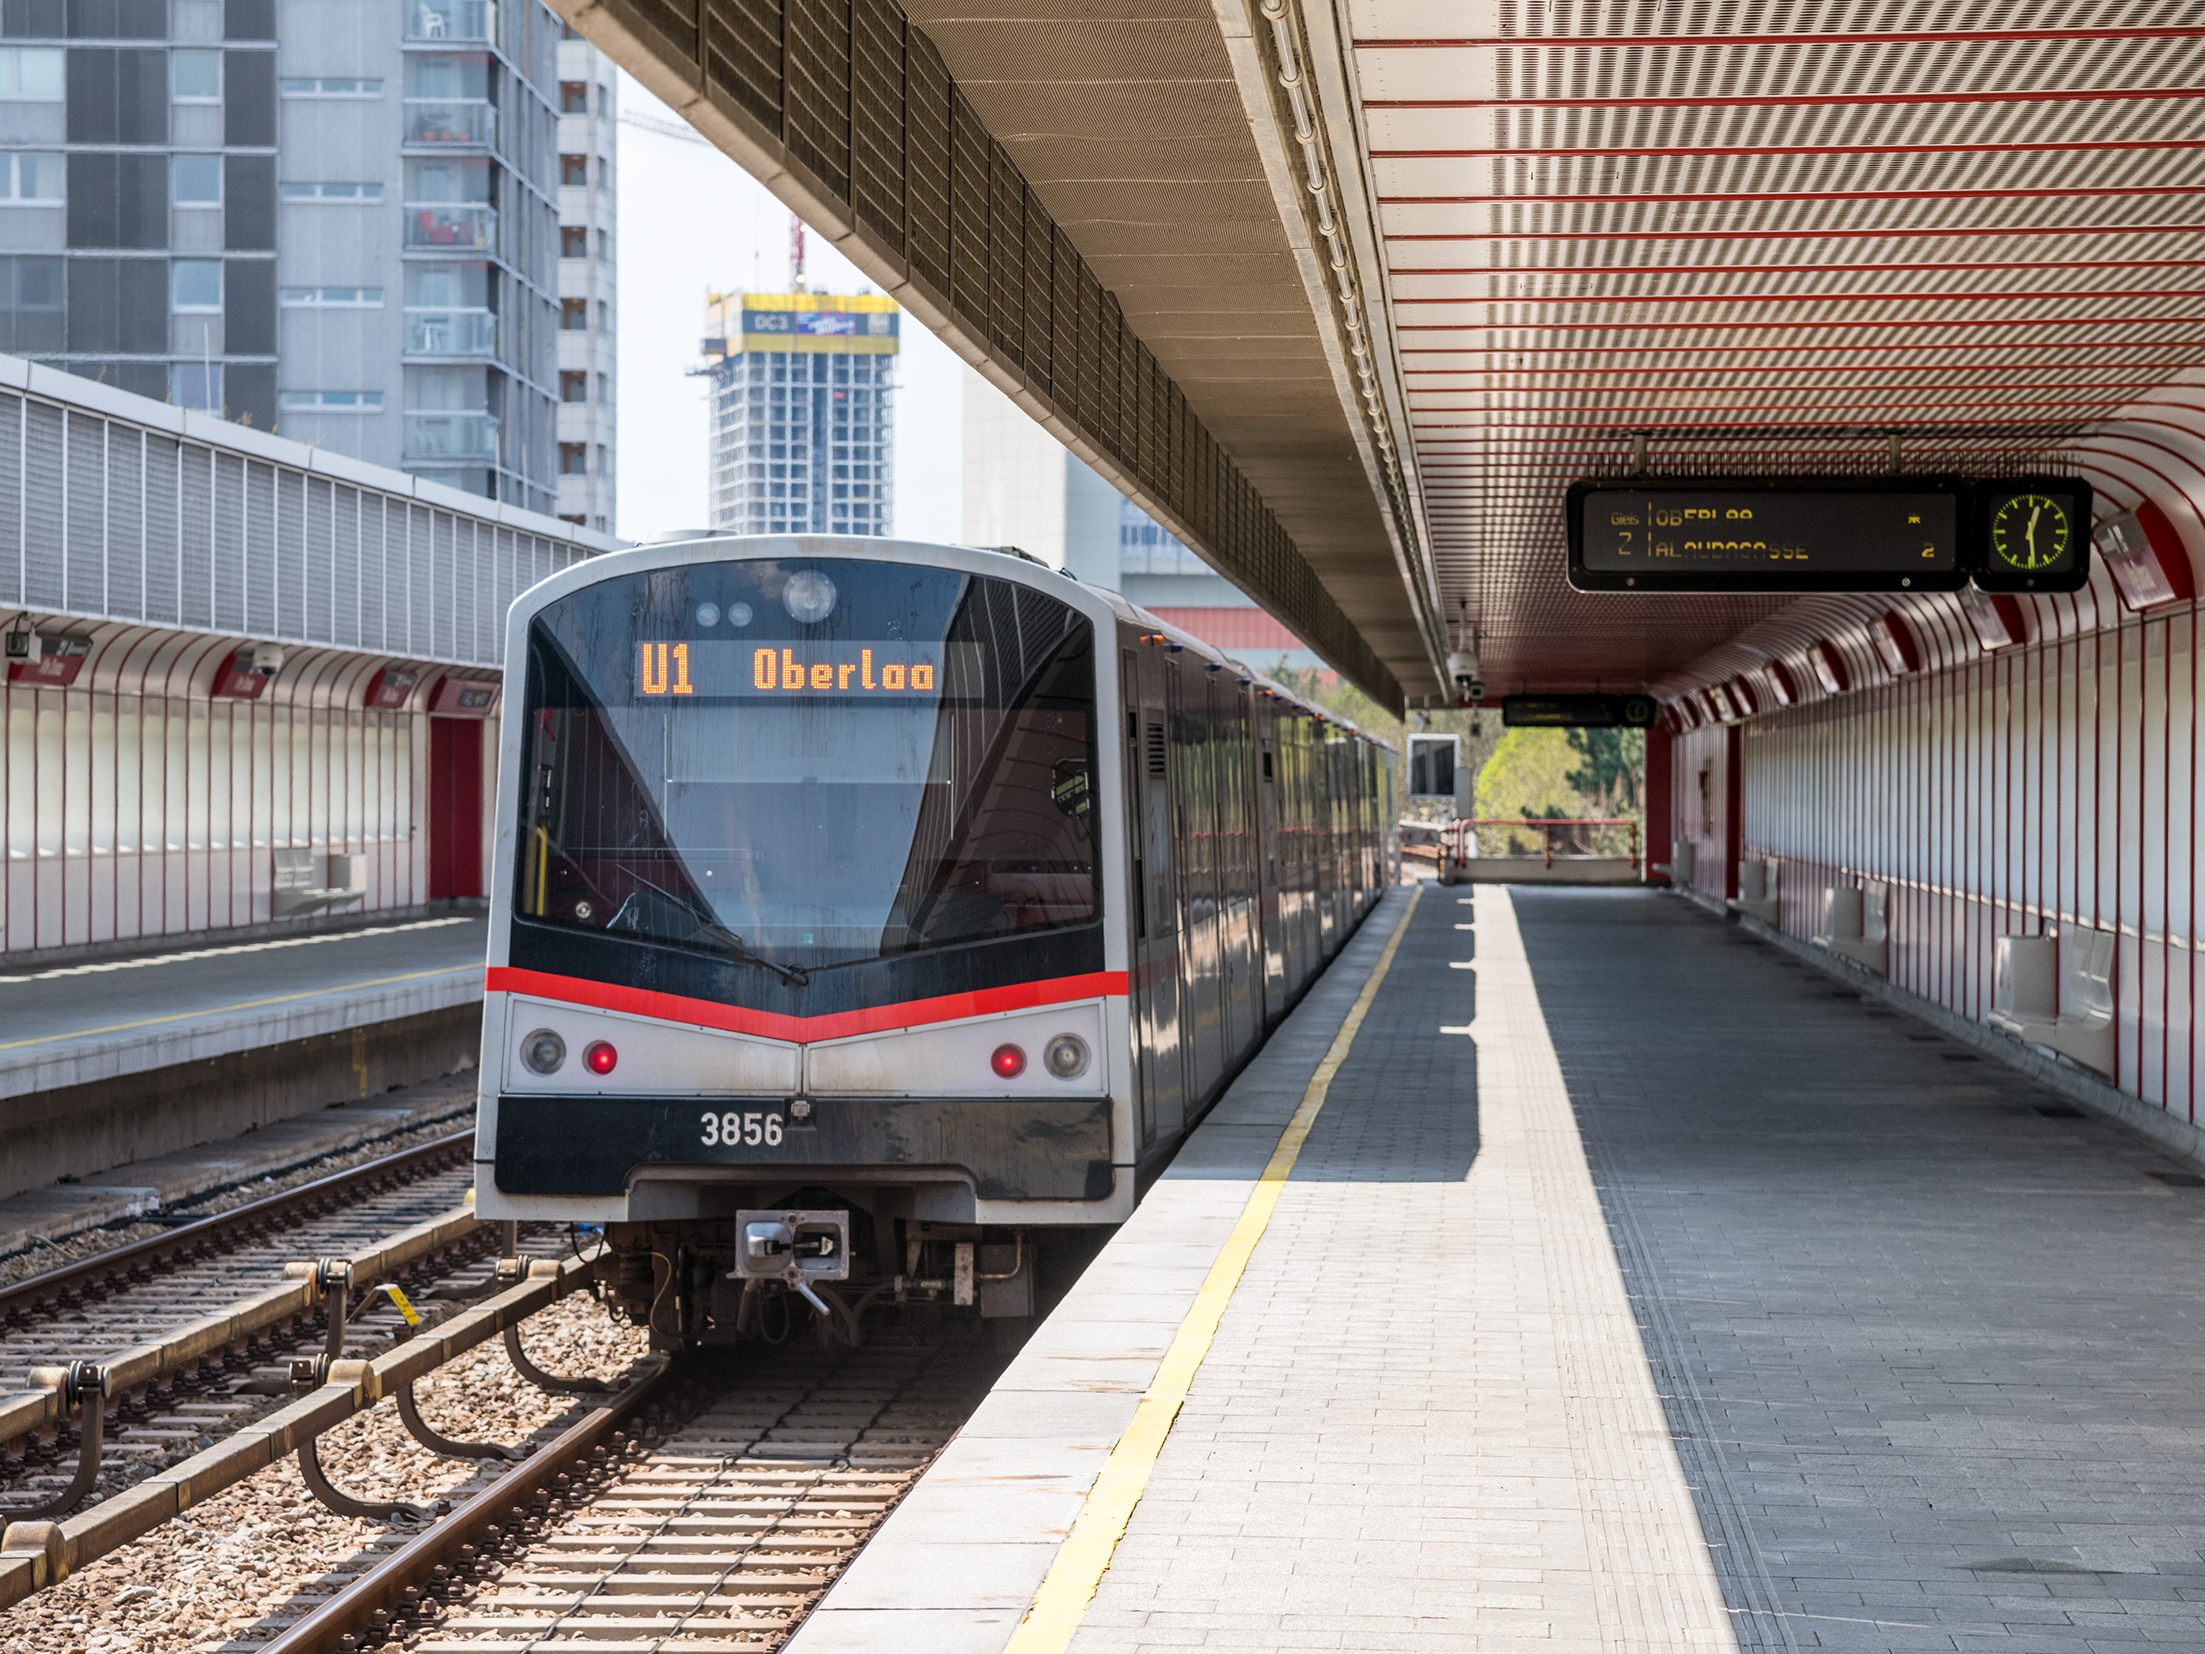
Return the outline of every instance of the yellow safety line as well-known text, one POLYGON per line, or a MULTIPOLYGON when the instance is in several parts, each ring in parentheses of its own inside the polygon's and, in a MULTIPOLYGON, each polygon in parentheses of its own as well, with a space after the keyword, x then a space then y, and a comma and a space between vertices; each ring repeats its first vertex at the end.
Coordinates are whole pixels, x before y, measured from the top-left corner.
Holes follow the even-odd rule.
POLYGON ((1059 1654, 1068 1647, 1113 1556, 1257 1243, 1262 1237, 1335 1077, 1347 1058, 1374 996, 1385 978, 1423 892, 1421 884, 1412 893, 1371 974, 1308 1085, 1139 1404, 1132 1421, 1098 1475, 1023 1620, 1006 1647, 1006 1654, 1059 1654))
POLYGON ((249 1009, 261 1008, 358 989, 369 988, 482 969, 479 964, 445 967, 332 985, 328 987, 230 1004, 0 1043, 0 1051, 68 1041, 249 1009))

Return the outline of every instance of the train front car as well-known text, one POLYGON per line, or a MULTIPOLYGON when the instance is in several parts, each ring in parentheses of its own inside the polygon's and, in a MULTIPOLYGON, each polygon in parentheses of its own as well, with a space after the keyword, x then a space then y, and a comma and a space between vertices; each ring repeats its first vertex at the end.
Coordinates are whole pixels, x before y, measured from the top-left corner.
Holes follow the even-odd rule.
POLYGON ((511 628, 477 1156, 482 1215, 607 1225, 615 1295, 665 1343, 740 1337, 802 1306, 847 1330, 869 1294, 918 1294, 1004 1316, 1030 1313, 1037 1231, 1122 1220, 1132 1204, 1124 927, 1107 924, 1119 872, 1118 759, 1098 711, 1114 697, 1110 607, 1073 581, 1005 554, 849 539, 694 540, 600 559, 552 578, 516 604, 511 628))

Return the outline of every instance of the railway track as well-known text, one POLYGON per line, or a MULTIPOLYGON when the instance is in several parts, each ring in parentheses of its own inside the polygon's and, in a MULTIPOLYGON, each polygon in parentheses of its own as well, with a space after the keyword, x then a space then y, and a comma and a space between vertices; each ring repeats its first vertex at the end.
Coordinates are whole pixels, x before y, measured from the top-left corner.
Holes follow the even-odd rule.
POLYGON ((839 1355, 791 1346, 771 1359, 694 1357, 654 1373, 580 1419, 515 1470, 337 1592, 265 1645, 265 1654, 339 1654, 400 1648, 422 1654, 753 1654, 779 1648, 983 1396, 1004 1358, 963 1337, 949 1340, 885 1340, 839 1355))
POLYGON ((66 1509, 95 1492, 110 1493, 265 1411, 288 1389, 288 1363, 302 1352, 378 1348, 402 1325, 395 1306, 361 1301, 373 1282, 462 1295, 488 1288, 500 1236, 468 1209, 469 1133, 461 1131, 0 1288, 0 1518, 66 1509), (345 1348, 330 1346, 327 1325, 333 1301, 348 1310, 345 1348), (85 1472, 87 1437, 97 1442, 96 1473, 85 1472), (99 1421, 85 1423, 96 1393, 99 1421))

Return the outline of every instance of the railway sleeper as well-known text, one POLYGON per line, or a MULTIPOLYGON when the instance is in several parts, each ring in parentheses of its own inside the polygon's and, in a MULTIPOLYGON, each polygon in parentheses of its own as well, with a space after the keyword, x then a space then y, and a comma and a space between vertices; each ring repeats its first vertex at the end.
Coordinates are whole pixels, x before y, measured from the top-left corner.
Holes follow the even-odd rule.
POLYGON ((327 1429, 551 1303, 587 1285, 598 1259, 589 1256, 529 1267, 524 1278, 491 1301, 373 1359, 330 1363, 316 1389, 204 1452, 67 1520, 21 1519, 11 1521, 0 1535, 0 1607, 10 1606, 47 1587, 275 1461, 309 1446, 327 1429))

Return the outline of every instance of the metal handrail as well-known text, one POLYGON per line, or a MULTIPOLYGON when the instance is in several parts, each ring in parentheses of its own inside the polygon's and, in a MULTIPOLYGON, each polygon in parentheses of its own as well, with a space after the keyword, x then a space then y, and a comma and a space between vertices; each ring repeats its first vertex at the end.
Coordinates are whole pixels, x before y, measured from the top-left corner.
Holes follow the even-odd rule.
POLYGON ((1543 865, 1551 869, 1554 859, 1554 832, 1561 828, 1584 829, 1629 828, 1629 856, 1634 872, 1641 870, 1641 824, 1636 818, 1455 818, 1443 830, 1443 835, 1459 838, 1461 831, 1485 828, 1541 829, 1543 865))

